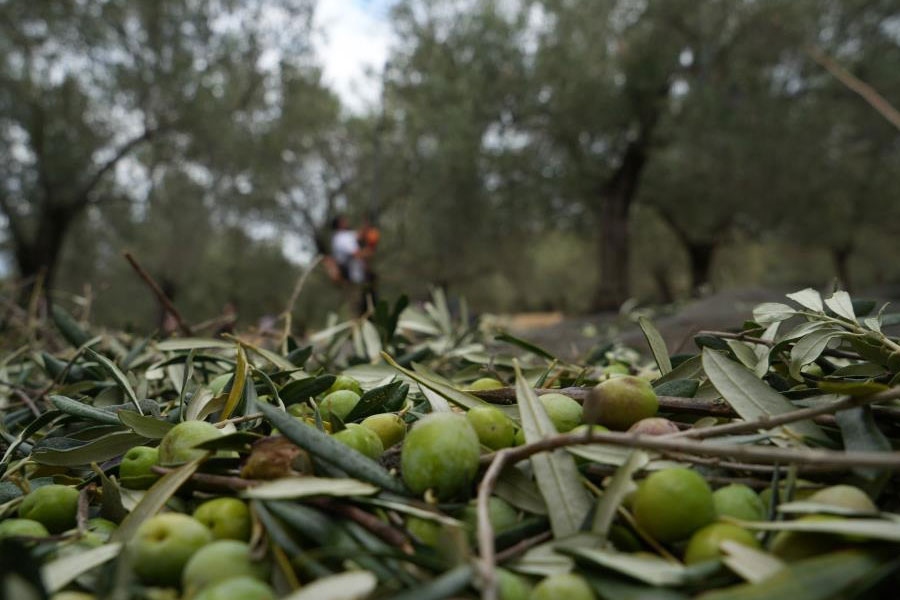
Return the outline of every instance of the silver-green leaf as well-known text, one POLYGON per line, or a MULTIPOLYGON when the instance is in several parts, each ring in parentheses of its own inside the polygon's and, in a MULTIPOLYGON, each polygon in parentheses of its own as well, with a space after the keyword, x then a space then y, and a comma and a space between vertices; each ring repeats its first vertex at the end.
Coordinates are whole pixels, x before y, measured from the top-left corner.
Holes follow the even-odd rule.
POLYGON ((664 339, 658 330, 648 318, 642 316, 638 319, 638 323, 646 339, 662 376, 672 371, 672 367, 666 344, 664 339))
MULTIPOLYGON (((556 450, 532 455, 531 462, 537 483, 549 511, 549 517, 554 537, 558 539, 576 534, 591 507, 591 501, 582 483, 574 458, 563 450, 556 450)), ((527 443, 533 443, 558 433, 534 391, 524 378, 517 364, 516 369, 516 393, 522 425, 527 443)))
MULTIPOLYGON (((767 416, 779 415, 797 409, 788 400, 755 376, 755 374, 716 351, 704 348, 702 355, 702 361, 705 372, 719 393, 744 420, 754 420, 767 416)), ((778 429, 795 438, 828 439, 821 429, 811 421, 802 421, 783 425, 778 429)))
POLYGON ((832 296, 825 300, 825 305, 837 315, 854 323, 856 322, 856 317, 850 296, 846 291, 838 290, 832 296))
POLYGON ((786 295, 789 299, 793 300, 805 308, 820 313, 824 310, 822 299, 818 291, 811 288, 805 288, 805 289, 786 295))
POLYGON ((313 496, 347 496, 370 495, 378 492, 379 488, 370 484, 354 479, 340 478, 301 477, 289 477, 270 481, 251 488, 242 493, 243 497, 267 500, 292 499, 313 496))

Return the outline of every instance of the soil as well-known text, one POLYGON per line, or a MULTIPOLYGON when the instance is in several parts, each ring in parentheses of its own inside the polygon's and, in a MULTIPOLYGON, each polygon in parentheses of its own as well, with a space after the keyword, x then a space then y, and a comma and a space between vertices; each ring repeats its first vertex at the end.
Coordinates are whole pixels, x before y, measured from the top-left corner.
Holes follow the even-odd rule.
MULTIPOLYGON (((611 312, 585 316, 558 317, 558 313, 550 313, 542 319, 532 314, 510 316, 507 321, 510 333, 543 347, 563 359, 574 360, 583 357, 592 349, 612 338, 643 353, 650 353, 643 335, 635 322, 620 314, 611 312)), ((692 338, 700 330, 728 331, 740 327, 743 322, 751 317, 753 307, 762 302, 787 302, 784 295, 793 290, 751 289, 739 289, 719 292, 649 316, 666 341, 670 354, 697 352, 692 338)), ((882 293, 863 296, 881 298, 891 294, 882 293)))

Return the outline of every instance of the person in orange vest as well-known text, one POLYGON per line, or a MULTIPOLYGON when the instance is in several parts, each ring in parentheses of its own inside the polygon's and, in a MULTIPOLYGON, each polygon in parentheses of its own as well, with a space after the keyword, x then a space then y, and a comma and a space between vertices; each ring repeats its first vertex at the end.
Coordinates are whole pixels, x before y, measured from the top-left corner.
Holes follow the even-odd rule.
POLYGON ((363 261, 364 268, 362 298, 360 308, 361 315, 366 309, 367 311, 369 300, 374 306, 377 301, 377 276, 373 267, 373 260, 376 249, 380 240, 380 231, 367 219, 358 232, 358 242, 360 249, 360 254, 363 261))
POLYGON ((324 265, 331 280, 338 285, 360 286, 362 292, 358 307, 359 313, 362 314, 367 310, 369 299, 375 303, 375 284, 377 279, 371 264, 374 253, 380 240, 380 232, 367 221, 357 232, 351 229, 345 216, 339 215, 332 220, 332 232, 330 254, 325 257, 324 265))
POLYGON ((326 266, 333 281, 341 283, 363 284, 365 276, 364 253, 360 247, 358 233, 350 228, 346 217, 339 215, 332 220, 332 232, 330 254, 326 259, 326 266))

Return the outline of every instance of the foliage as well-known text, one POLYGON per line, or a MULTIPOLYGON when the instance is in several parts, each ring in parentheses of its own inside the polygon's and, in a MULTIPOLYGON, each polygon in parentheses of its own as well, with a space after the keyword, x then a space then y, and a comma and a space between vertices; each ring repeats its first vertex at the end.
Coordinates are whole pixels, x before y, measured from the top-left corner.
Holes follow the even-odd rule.
MULTIPOLYGON (((898 315, 841 291, 824 298, 812 288, 790 294, 786 302, 759 304, 751 321, 732 331, 698 336, 699 355, 669 357, 650 320, 640 323, 665 374, 648 375, 656 389, 681 390, 682 397, 659 396, 660 410, 684 431, 659 437, 597 431, 558 436, 536 393, 548 387, 582 401, 594 384, 614 376, 605 364, 569 364, 520 339, 503 334, 490 341, 477 326, 453 317, 440 290, 423 309, 385 303, 372 318, 333 324, 307 338, 308 348, 289 335, 278 345, 237 336, 227 339, 175 338, 147 341, 119 331, 94 336, 58 309, 55 327, 71 346, 53 353, 29 346, 0 363, 4 406, 0 515, 11 518, 27 491, 54 482, 79 488, 78 527, 54 537, 5 539, 30 558, 17 585, 43 590, 79 589, 100 594, 151 594, 129 567, 133 532, 160 510, 184 512, 213 493, 250 502, 258 557, 272 564, 272 586, 287 598, 301 582, 305 594, 350 584, 359 597, 427 596, 491 597, 496 562, 528 579, 570 571, 583 575, 597 594, 630 592, 684 598, 705 592, 714 597, 811 597, 865 597, 896 584, 897 515, 894 470, 900 462, 891 440, 896 430, 895 400, 900 379, 900 340, 884 332, 900 320, 898 315), (327 434, 345 426, 338 418, 323 424, 316 402, 336 379, 328 373, 355 377, 365 390, 360 409, 348 414, 348 423, 378 412, 394 413, 411 425, 428 413, 494 404, 525 431, 526 445, 481 455, 491 467, 472 488, 443 503, 412 496, 398 475, 399 445, 375 462, 327 434), (750 532, 779 532, 757 549, 722 543, 722 559, 686 566, 677 559, 682 547, 653 540, 634 518, 627 499, 633 481, 670 466, 690 466, 714 487, 735 483, 780 487, 767 520, 731 522, 750 532), (211 453, 176 468, 159 469, 165 475, 146 491, 128 489, 116 475, 120 457, 133 446, 156 445, 177 421, 193 418, 217 424, 224 433, 200 445, 211 453), (519 513, 513 529, 492 532, 479 507, 477 532, 460 531, 467 501, 477 490, 480 501, 495 493, 519 513), (840 481, 855 485, 878 502, 880 513, 855 505, 792 501, 800 491, 840 481), (799 562, 781 555, 786 535, 817 535, 824 541, 799 562), (108 542, 83 524, 97 515, 119 523, 108 542), (487 374, 506 384, 505 388, 469 393, 467 384, 487 374), (316 417, 306 424, 284 411, 284 405, 306 404, 316 417), (423 518, 444 541, 437 546, 423 536, 423 518), (472 578, 470 561, 485 574, 472 578), (513 466, 530 458, 531 469, 513 466), (274 426, 285 437, 270 437, 274 426)), ((632 372, 651 373, 640 358, 627 366, 632 372)))
MULTIPOLYGON (((6 271, 25 283, 10 294, 24 304, 42 272, 54 298, 92 308, 93 322, 150 332, 161 324, 153 299, 144 296, 119 253, 128 248, 172 296, 191 323, 206 321, 235 306, 243 324, 278 315, 297 268, 328 248, 329 218, 346 212, 354 224, 373 219, 384 233, 374 262, 383 294, 424 300, 433 284, 467 297, 477 311, 563 310, 577 312, 616 309, 629 299, 670 302, 717 287, 823 285, 836 275, 847 290, 894 284, 900 275, 890 256, 896 225, 897 131, 811 57, 812 47, 897 104, 897 35, 890 1, 690 0, 644 3, 631 0, 470 2, 451 0, 396 1, 389 17, 395 40, 383 72, 372 74, 382 96, 371 108, 351 114, 324 82, 312 47, 314 2, 306 0, 201 3, 167 0, 146 8, 131 2, 82 3, 60 8, 6 2, 0 9, 3 24, 0 105, 0 208, 6 271)), ((292 317, 307 327, 337 308, 343 319, 351 303, 317 271, 292 317)))

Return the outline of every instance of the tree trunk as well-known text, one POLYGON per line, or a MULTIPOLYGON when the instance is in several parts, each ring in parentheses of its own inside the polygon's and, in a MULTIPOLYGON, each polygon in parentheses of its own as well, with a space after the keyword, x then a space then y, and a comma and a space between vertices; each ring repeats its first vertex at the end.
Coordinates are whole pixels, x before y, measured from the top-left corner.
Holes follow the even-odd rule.
POLYGON ((717 246, 715 242, 685 242, 685 246, 688 253, 691 277, 691 286, 692 294, 697 295, 701 288, 710 282, 711 278, 711 268, 717 246))
POLYGON ((598 207, 600 277, 591 306, 594 311, 604 311, 615 310, 629 297, 630 286, 629 277, 629 223, 630 209, 637 192, 639 180, 647 161, 650 138, 655 120, 642 129, 641 134, 628 145, 621 164, 606 186, 598 207))
POLYGON ((593 311, 605 311, 616 310, 629 296, 629 217, 631 198, 618 194, 607 198, 602 204, 599 217, 599 244, 600 280, 596 289, 592 305, 593 311))
POLYGON ((15 258, 20 277, 27 282, 22 291, 24 299, 29 297, 38 278, 43 275, 43 286, 46 291, 51 288, 66 235, 77 213, 66 206, 45 201, 38 211, 38 220, 33 238, 29 240, 19 239, 14 246, 15 258))
POLYGON ((849 293, 853 292, 849 265, 849 261, 853 251, 853 247, 848 246, 847 246, 832 249, 832 257, 835 267, 838 279, 843 289, 849 293))
POLYGON ((668 277, 668 270, 664 265, 656 264, 653 270, 653 276, 659 298, 660 303, 665 304, 669 304, 673 303, 675 299, 675 295, 668 277))

